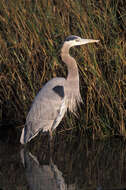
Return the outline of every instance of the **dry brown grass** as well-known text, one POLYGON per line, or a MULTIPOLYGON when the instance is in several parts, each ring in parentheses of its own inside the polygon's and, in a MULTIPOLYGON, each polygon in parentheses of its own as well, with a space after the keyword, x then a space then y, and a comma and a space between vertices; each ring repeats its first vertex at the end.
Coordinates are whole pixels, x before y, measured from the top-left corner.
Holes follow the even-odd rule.
POLYGON ((64 70, 64 65, 60 63, 59 50, 64 39, 68 35, 73 34, 88 38, 100 39, 100 43, 97 45, 94 44, 72 50, 73 55, 79 63, 80 75, 81 92, 84 103, 79 110, 79 114, 80 122, 72 117, 67 117, 65 120, 64 130, 69 129, 80 130, 82 134, 86 131, 86 132, 94 137, 102 137, 116 134, 126 136, 126 132, 125 128, 126 122, 126 49, 125 39, 126 35, 126 23, 125 4, 123 0, 119 1, 91 1, 73 1, 69 0, 61 1, 56 0, 54 1, 41 0, 31 1, 18 1, 14 0, 8 1, 1 0, 0 3, 0 79, 0 95, 1 109, 0 114, 1 120, 18 120, 23 121, 25 118, 32 100, 44 83, 54 76, 66 76, 66 67, 64 70))

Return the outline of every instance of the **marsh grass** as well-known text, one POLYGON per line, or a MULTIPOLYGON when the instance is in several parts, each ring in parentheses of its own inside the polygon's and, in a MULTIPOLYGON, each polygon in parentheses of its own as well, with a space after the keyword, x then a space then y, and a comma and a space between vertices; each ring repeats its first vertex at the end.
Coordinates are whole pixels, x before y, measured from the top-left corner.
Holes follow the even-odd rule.
POLYGON ((85 1, 72 0, 57 1, 59 0, 51 1, 44 0, 28 1, 18 1, 14 0, 8 1, 1 0, 0 3, 0 79, 0 95, 1 107, 0 116, 2 120, 24 121, 31 103, 33 99, 44 83, 53 77, 58 76, 66 76, 67 70, 64 64, 61 64, 60 53, 60 49, 65 37, 72 34, 87 38, 99 39, 101 43, 88 45, 81 47, 72 49, 71 53, 77 60, 80 73, 80 85, 82 97, 84 103, 78 108, 79 118, 70 115, 70 117, 65 117, 62 130, 79 131, 83 134, 91 135, 93 138, 98 137, 104 137, 114 135, 122 135, 126 138, 126 132, 125 128, 126 122, 126 48, 125 40, 126 34, 126 13, 125 15, 126 6, 123 0, 119 1, 91 1, 93 0, 85 1))

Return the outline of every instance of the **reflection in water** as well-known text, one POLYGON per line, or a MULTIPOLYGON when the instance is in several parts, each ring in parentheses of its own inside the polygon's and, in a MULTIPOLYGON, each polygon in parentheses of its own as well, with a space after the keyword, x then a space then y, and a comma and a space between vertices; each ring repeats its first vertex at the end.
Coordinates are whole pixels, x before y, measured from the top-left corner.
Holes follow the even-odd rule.
POLYGON ((32 190, 66 190, 66 187, 63 176, 62 177, 62 172, 59 171, 56 165, 55 166, 51 158, 49 164, 43 165, 41 166, 38 161, 36 157, 31 154, 30 152, 26 151, 25 152, 23 148, 21 151, 21 157, 23 165, 24 165, 27 178, 28 183, 31 189, 32 190))
POLYGON ((46 146, 44 139, 41 144, 30 143, 25 149, 19 150, 23 147, 11 143, 7 144, 0 141, 0 189, 7 190, 34 190, 57 190, 58 189, 67 190, 124 190, 126 186, 126 146, 124 142, 119 139, 108 139, 104 141, 93 141, 82 139, 77 139, 75 138, 70 141, 66 139, 64 140, 65 137, 63 135, 57 137, 57 143, 55 140, 54 150, 52 156, 50 157, 48 145, 48 142, 46 146))

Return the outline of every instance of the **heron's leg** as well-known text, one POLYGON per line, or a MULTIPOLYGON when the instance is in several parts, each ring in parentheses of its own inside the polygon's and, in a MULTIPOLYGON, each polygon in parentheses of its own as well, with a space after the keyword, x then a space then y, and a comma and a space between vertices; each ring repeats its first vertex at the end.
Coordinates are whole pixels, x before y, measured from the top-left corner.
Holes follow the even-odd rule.
POLYGON ((52 130, 49 131, 50 142, 51 142, 53 138, 52 135, 52 130))
POLYGON ((50 154, 52 154, 53 150, 53 137, 52 130, 50 130, 49 133, 49 144, 50 154))

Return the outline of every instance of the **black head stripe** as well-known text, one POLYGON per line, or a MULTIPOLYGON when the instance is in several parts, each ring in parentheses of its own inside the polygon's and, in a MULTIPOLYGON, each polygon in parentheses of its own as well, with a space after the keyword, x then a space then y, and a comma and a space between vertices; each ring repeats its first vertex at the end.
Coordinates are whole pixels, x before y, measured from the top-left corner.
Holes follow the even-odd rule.
POLYGON ((79 37, 75 36, 71 35, 72 36, 68 36, 65 41, 69 41, 77 39, 79 37))
POLYGON ((64 98, 64 87, 62 86, 55 86, 53 89, 53 91, 57 94, 62 98, 64 98))

